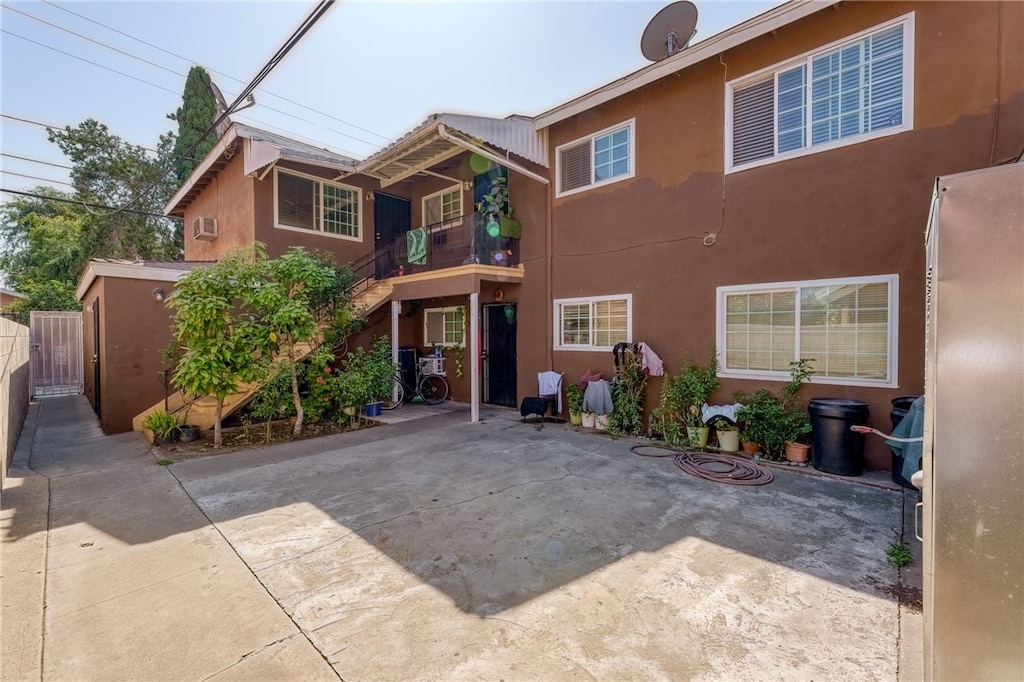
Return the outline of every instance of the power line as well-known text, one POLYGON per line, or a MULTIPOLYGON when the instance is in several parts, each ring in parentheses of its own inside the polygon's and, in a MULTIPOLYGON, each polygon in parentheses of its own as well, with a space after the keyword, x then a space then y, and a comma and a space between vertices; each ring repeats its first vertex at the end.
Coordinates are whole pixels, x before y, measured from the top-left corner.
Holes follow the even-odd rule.
POLYGON ((2 33, 25 41, 72 58, 112 72, 170 93, 176 95, 180 94, 175 91, 145 80, 103 65, 59 49, 3 29, 2 33))
POLYGON ((0 175, 11 175, 40 181, 65 185, 74 187, 73 184, 65 181, 55 180, 47 178, 31 175, 16 172, 7 170, 0 171, 0 175))
MULTIPOLYGON (((154 83, 92 61, 4 29, 4 33, 72 58, 151 86, 169 93, 178 94, 177 92, 154 83)), ((263 108, 311 125, 316 124, 312 121, 262 103, 263 108)), ((343 132, 330 129, 334 132, 341 135, 372 146, 379 146, 375 143, 343 132)), ((161 67, 180 78, 186 78, 186 75, 161 67)), ((111 47, 114 50, 122 54, 135 58, 133 55, 111 47)), ((257 119, 250 117, 253 121, 263 125, 268 125, 257 119)), ((139 60, 149 64, 154 64, 141 58, 139 60)), ((105 46, 110 47, 96 41, 90 41, 105 46)))
MULTIPOLYGON (((45 4, 111 31, 193 65, 198 62, 176 53, 86 16, 73 11, 48 0, 42 0, 45 4)), ((339 122, 358 130, 386 140, 390 138, 330 114, 283 96, 264 90, 264 93, 304 109, 339 122)), ((239 83, 245 82, 240 79, 209 67, 210 72, 239 83)), ((377 145, 380 143, 371 143, 333 129, 332 131, 372 145, 377 145)))
MULTIPOLYGON (((66 203, 101 209, 115 210, 114 207, 79 200, 56 197, 4 188, 0 188, 0 192, 52 201, 62 203, 66 203)), ((128 213, 152 217, 179 220, 177 217, 143 211, 127 209, 122 209, 118 212, 128 213)))
MULTIPOLYGON (((2 4, 3 8, 29 18, 43 25, 66 33, 99 46, 113 51, 151 66, 183 79, 187 78, 186 75, 168 68, 158 63, 111 45, 57 25, 39 17, 7 5, 2 4)), ((261 104, 262 108, 268 111, 277 113, 311 125, 316 125, 312 121, 266 104, 261 104)), ((347 133, 331 129, 338 134, 372 146, 378 146, 378 143, 347 133)), ((16 36, 23 39, 25 36, 16 36)))
POLYGON ((196 140, 180 155, 173 160, 154 180, 150 185, 114 212, 123 210, 136 203, 145 195, 157 186, 161 179, 172 169, 177 167, 232 113, 248 100, 259 85, 301 40, 334 4, 334 0, 321 0, 302 23, 266 63, 252 80, 236 98, 196 140))
POLYGON ((0 155, 5 157, 41 164, 66 169, 73 170, 72 166, 45 161, 17 155, 4 152, 0 152, 0 155))

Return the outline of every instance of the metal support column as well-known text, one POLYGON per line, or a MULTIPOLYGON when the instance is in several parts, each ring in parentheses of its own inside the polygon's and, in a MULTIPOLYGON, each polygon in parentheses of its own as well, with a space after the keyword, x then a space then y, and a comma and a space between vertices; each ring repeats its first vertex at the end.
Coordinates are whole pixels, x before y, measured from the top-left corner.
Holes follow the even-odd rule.
POLYGON ((470 370, 471 376, 471 422, 475 423, 479 421, 480 395, 480 317, 479 292, 470 293, 470 349, 469 358, 471 366, 470 370))
MULTIPOLYGON (((401 313, 401 301, 397 300, 391 300, 391 338, 392 360, 393 364, 397 367, 398 363, 399 343, 398 337, 399 331, 399 321, 401 313)), ((393 386, 392 401, 397 400, 397 386, 393 386)))

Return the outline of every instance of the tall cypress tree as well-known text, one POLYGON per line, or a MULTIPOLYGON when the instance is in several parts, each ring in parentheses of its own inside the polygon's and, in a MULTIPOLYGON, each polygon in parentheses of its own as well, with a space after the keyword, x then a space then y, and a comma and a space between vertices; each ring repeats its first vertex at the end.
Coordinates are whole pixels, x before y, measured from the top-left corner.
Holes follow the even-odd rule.
MULTIPOLYGON (((174 158, 181 156, 214 122, 216 115, 216 101, 210 86, 211 79, 208 72, 202 66, 193 66, 189 71, 184 88, 181 107, 167 117, 178 123, 178 130, 173 151, 174 158)), ((175 169, 179 183, 184 182, 217 141, 216 132, 211 132, 175 169)))

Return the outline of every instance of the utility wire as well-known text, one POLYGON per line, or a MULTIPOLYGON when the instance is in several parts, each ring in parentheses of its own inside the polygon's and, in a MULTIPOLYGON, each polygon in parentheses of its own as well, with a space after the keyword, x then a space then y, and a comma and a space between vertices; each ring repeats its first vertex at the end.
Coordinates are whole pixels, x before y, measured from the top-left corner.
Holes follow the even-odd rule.
POLYGON ((65 181, 56 180, 32 175, 25 174, 7 170, 0 171, 0 175, 9 175, 27 178, 44 182, 60 184, 73 187, 73 184, 65 181))
MULTIPOLYGON (((114 210, 114 207, 89 202, 85 202, 77 199, 71 199, 49 196, 41 194, 8 189, 6 188, 0 188, 0 192, 52 201, 62 203, 66 203, 78 205, 82 205, 93 208, 114 210)), ((118 212, 128 213, 158 218, 177 220, 182 220, 174 216, 170 216, 143 211, 127 209, 122 209, 118 212)))
POLYGON ((334 0, 321 0, 307 17, 270 59, 265 64, 253 79, 236 98, 196 140, 180 155, 173 160, 154 180, 150 185, 113 212, 124 210, 136 203, 158 185, 161 179, 172 169, 177 167, 186 158, 232 113, 248 100, 259 85, 303 38, 308 32, 326 13, 334 3, 334 0))
MULTIPOLYGON (((42 2, 55 8, 135 41, 193 65, 198 62, 176 53, 86 16, 73 11, 48 0, 42 0, 42 2)), ((264 90, 263 93, 341 123, 355 129, 386 140, 391 138, 335 116, 283 96, 264 90)), ((238 78, 209 67, 210 72, 239 83, 245 82, 238 78)), ((332 131, 342 135, 347 134, 332 129, 332 131)), ((350 135, 346 135, 355 139, 360 139, 350 135)), ((367 144, 380 144, 367 142, 367 144)))
POLYGON ((0 152, 0 155, 6 157, 30 162, 45 165, 61 168, 72 170, 74 170, 72 166, 65 165, 33 158, 21 156, 4 152, 0 152))
MULTIPOLYGON (((172 94, 180 94, 173 90, 112 68, 89 60, 4 29, 4 33, 39 46, 103 69, 132 79, 172 94)), ((263 108, 314 126, 314 122, 283 110, 262 104, 263 108)), ((335 133, 375 147, 379 144, 333 129, 328 129, 335 133)), ((95 41, 91 41, 133 58, 137 57, 130 54, 95 41)), ((160 66, 160 68, 184 79, 186 75, 160 66)), ((249 118, 260 125, 269 125, 251 116, 249 118)), ((139 58, 143 63, 154 64, 146 60, 139 58)))

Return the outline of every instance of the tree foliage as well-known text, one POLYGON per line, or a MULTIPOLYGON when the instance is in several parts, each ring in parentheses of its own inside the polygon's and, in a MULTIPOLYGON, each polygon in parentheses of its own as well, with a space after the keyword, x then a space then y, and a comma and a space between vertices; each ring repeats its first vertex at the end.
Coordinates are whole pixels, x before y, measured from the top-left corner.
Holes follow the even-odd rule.
POLYGON ((330 258, 295 247, 276 260, 269 259, 262 244, 235 250, 210 267, 196 268, 178 282, 167 304, 175 310, 173 329, 180 356, 172 376, 176 387, 187 393, 213 396, 217 402, 215 421, 215 444, 221 444, 221 422, 224 400, 244 383, 280 380, 282 373, 286 374, 296 418, 296 434, 301 433, 304 412, 301 398, 299 362, 307 350, 328 347, 335 335, 350 332, 357 319, 351 310, 348 292, 352 279, 349 269, 336 267, 330 258))
POLYGON ((197 147, 184 158, 176 167, 174 176, 178 184, 183 183, 191 174, 200 161, 207 155, 218 139, 214 132, 202 137, 215 120, 217 113, 216 101, 211 88, 211 80, 207 71, 201 66, 193 66, 188 73, 183 93, 182 104, 169 118, 178 124, 177 133, 173 148, 173 158, 182 157, 190 147, 202 138, 197 147))

